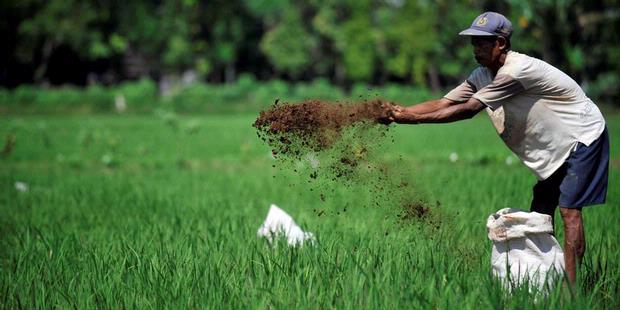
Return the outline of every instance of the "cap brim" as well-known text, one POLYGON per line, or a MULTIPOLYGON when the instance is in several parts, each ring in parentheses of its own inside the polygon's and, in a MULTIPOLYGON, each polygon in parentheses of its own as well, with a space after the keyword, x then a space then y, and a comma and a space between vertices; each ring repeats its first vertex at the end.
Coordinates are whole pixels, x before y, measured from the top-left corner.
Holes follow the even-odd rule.
POLYGON ((496 36, 496 34, 475 29, 469 28, 460 32, 459 35, 466 36, 496 36))

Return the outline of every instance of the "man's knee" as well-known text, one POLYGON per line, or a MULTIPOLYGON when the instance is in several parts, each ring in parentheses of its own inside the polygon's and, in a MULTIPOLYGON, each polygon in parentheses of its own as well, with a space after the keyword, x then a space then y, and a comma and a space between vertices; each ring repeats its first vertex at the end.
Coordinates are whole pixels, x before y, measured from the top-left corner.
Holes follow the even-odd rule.
POLYGON ((565 226, 568 224, 572 226, 573 225, 582 225, 582 217, 581 208, 565 208, 561 207, 560 209, 560 213, 565 224, 565 226))

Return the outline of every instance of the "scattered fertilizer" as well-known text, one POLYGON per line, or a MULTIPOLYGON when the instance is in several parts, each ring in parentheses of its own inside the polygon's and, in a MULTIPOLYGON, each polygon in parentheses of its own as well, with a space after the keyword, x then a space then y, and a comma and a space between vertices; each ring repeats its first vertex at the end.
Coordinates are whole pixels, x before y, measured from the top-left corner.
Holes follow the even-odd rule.
MULTIPOLYGON (((381 100, 368 101, 357 104, 348 104, 338 103, 332 104, 316 100, 311 100, 297 104, 275 104, 269 109, 260 113, 258 118, 253 125, 258 131, 258 136, 272 147, 274 156, 281 154, 286 156, 299 157, 304 155, 311 151, 322 151, 331 147, 341 137, 343 132, 353 126, 364 129, 377 124, 386 117, 388 112, 383 108, 381 100)), ((388 126, 383 126, 386 131, 388 126)))
POLYGON ((326 177, 334 181, 357 182, 368 179, 361 174, 374 173, 382 168, 376 166, 378 152, 374 152, 384 143, 389 127, 379 123, 387 116, 387 111, 383 108, 381 100, 367 101, 355 104, 329 103, 316 100, 312 100, 296 104, 276 104, 266 111, 261 112, 253 126, 257 129, 258 136, 271 147, 273 156, 282 161, 296 162, 295 172, 303 170, 298 163, 308 163, 311 168, 307 175, 312 179, 326 177))
MULTIPOLYGON (((319 178, 327 179, 349 187, 355 187, 370 192, 374 205, 397 204, 403 207, 402 218, 425 217, 429 210, 411 197, 413 191, 404 180, 401 169, 395 169, 386 161, 384 147, 387 142, 393 140, 387 139, 390 128, 381 122, 388 117, 388 112, 383 105, 385 101, 377 99, 355 103, 330 103, 317 100, 311 100, 296 104, 276 103, 267 110, 260 113, 253 125, 257 130, 258 137, 269 145, 275 158, 280 162, 292 163, 293 171, 307 176, 309 183, 319 178), (419 206, 413 213, 411 205, 419 206)), ((319 195, 321 202, 326 200, 326 194, 320 191, 319 195)), ((333 190, 333 186, 322 190, 333 190)))

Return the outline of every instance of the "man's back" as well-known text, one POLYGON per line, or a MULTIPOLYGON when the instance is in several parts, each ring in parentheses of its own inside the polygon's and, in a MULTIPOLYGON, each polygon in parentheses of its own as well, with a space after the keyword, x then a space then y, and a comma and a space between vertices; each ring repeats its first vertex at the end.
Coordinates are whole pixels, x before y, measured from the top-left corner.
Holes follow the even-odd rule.
POLYGON ((504 64, 494 77, 490 69, 482 67, 475 69, 466 81, 473 89, 473 97, 479 100, 488 107, 487 111, 500 136, 511 150, 541 179, 545 179, 559 168, 579 142, 588 145, 598 138, 606 126, 599 109, 586 95, 576 82, 562 71, 539 59, 515 52, 509 51, 504 64))

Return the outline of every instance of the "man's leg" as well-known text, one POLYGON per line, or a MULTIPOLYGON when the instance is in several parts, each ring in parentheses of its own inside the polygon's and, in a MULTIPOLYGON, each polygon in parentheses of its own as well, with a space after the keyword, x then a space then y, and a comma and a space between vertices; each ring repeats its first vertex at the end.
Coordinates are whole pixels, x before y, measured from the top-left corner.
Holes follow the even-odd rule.
POLYGON ((565 267, 570 283, 574 285, 576 280, 576 271, 577 267, 583 258, 586 248, 586 243, 581 208, 562 208, 561 206, 560 211, 564 224, 564 247, 565 267))
POLYGON ((560 185, 566 173, 566 166, 563 165, 551 176, 548 179, 540 181, 533 187, 533 199, 532 199, 530 211, 533 212, 550 215, 552 220, 552 225, 554 225, 554 214, 556 209, 559 204, 560 190, 560 185))
POLYGON ((531 212, 535 212, 543 214, 550 215, 551 217, 552 223, 553 228, 554 226, 554 214, 557 207, 557 199, 555 202, 547 200, 535 199, 532 202, 530 210, 531 212))

